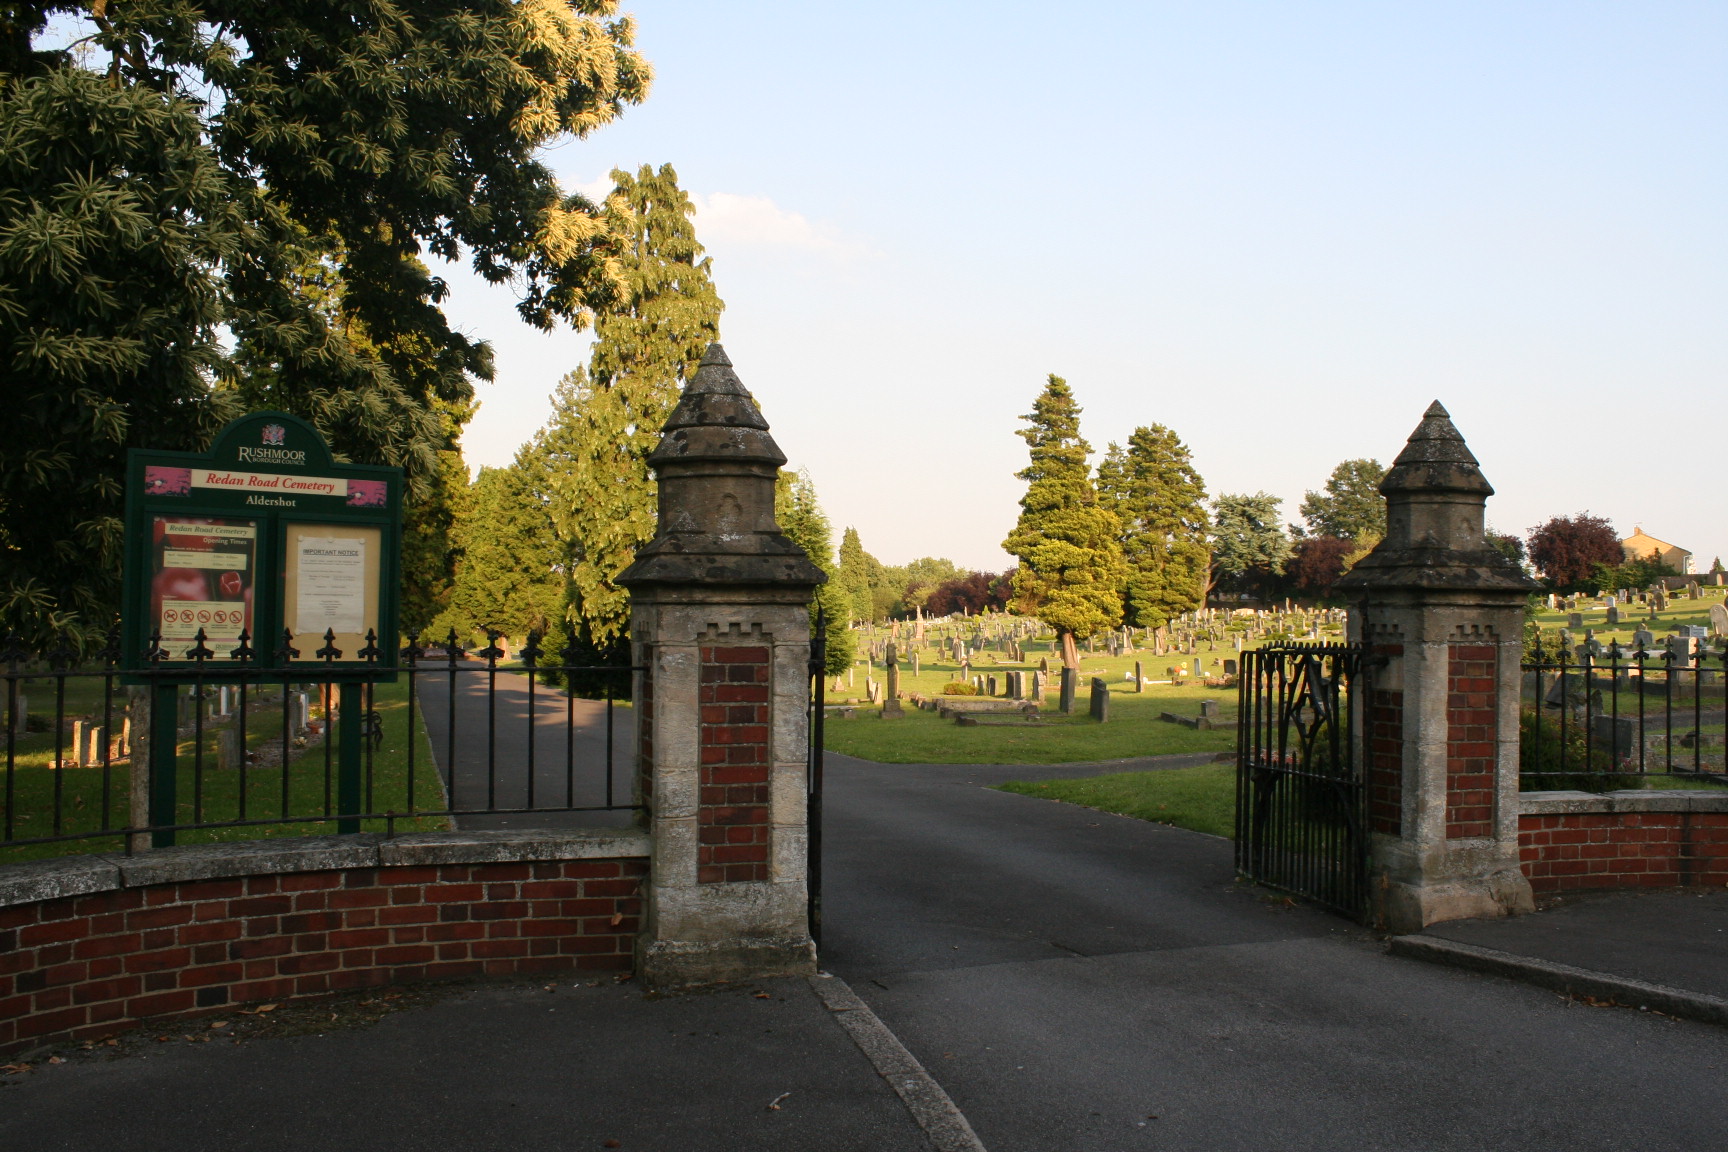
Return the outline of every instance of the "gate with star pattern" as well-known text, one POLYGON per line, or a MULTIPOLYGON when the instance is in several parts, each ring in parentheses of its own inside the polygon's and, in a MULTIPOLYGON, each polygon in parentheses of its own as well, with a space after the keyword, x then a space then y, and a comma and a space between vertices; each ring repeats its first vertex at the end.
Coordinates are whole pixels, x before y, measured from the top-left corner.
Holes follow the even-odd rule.
POLYGON ((1239 710, 1236 824, 1236 869, 1244 878, 1306 899, 1358 920, 1366 917, 1368 889, 1368 841, 1364 768, 1358 747, 1356 705, 1366 649, 1359 644, 1281 644, 1244 652, 1238 683, 1239 710))

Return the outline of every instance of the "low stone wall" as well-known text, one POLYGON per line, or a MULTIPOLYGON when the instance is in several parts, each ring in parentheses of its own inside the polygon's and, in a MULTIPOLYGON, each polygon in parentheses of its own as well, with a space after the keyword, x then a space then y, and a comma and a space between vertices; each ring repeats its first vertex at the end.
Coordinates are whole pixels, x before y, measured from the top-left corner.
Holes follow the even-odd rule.
POLYGON ((651 841, 638 829, 593 829, 577 833, 489 832, 289 839, 159 850, 133 856, 89 855, 0 867, 0 1053, 112 1033, 141 1021, 198 1014, 253 1001, 281 1001, 391 983, 577 970, 630 971, 651 841))
POLYGON ((1538 896, 1592 889, 1728 884, 1728 794, 1721 791, 1637 791, 1596 794, 1568 791, 1521 793, 1519 834, 1522 869, 1538 896))

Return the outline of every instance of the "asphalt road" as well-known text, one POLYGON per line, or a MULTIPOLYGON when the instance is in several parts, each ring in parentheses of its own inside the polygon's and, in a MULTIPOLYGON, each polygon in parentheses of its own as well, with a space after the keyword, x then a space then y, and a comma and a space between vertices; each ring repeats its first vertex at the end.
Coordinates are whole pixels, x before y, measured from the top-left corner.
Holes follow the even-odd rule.
MULTIPOLYGON (((455 808, 544 809, 629 804, 632 796, 635 742, 635 711, 594 700, 576 700, 540 685, 531 692, 527 676, 513 672, 488 673, 481 662, 464 661, 455 673, 434 670, 419 673, 417 692, 440 773, 453 789, 455 808)), ((458 817, 458 826, 465 829, 546 828, 629 824, 633 813, 524 811, 507 814, 458 817)))
POLYGON ((1229 843, 1216 838, 989 789, 985 784, 1090 771, 874 764, 833 755, 828 758, 825 957, 941 1082, 991 1152, 1121 1152, 1134 1149, 1253 1150, 1690 1150, 1728 1146, 1728 1029, 1613 1008, 1589 1008, 1528 986, 1389 957, 1373 936, 1337 918, 1233 885, 1229 843))

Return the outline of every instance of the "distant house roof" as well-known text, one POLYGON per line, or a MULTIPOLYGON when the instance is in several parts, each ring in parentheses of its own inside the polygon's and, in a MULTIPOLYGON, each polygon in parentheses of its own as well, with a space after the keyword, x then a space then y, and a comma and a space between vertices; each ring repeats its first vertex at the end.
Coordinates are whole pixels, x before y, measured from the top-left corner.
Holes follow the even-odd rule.
POLYGON ((1676 554, 1687 557, 1692 555, 1690 551, 1645 533, 1640 525, 1633 534, 1620 542, 1625 556, 1629 559, 1645 556, 1654 555, 1665 559, 1676 554))

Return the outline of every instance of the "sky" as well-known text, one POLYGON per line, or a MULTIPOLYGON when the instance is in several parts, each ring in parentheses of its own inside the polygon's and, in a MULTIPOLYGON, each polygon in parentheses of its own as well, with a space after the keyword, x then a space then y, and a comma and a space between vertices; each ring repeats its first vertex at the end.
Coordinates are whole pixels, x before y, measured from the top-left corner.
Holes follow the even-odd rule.
MULTIPOLYGON (((1267 491, 1283 498, 1286 520, 1342 459, 1392 460, 1433 399, 1446 405, 1498 493, 1487 504, 1490 525, 1520 534, 1552 516, 1586 511, 1694 550, 1701 568, 1728 549, 1720 460, 1728 436, 1728 5, 1717 3, 1240 3, 1020 3, 625 0, 657 78, 648 99, 590 137, 561 144, 548 157, 567 184, 603 192, 610 169, 671 162, 699 208, 695 223, 725 305, 721 340, 793 466, 807 468, 836 530, 856 526, 866 549, 890 565, 933 554, 985 571, 1012 564, 999 546, 1017 516, 1026 445, 1014 434, 1050 372, 1067 378, 1083 408, 1082 432, 1097 451, 1154 422, 1180 434, 1212 494, 1267 491)), ((499 371, 463 441, 471 466, 505 463, 546 419, 555 382, 587 355, 582 333, 539 334, 516 320, 511 292, 442 268, 455 287, 447 310, 459 328, 493 342, 499 371)))

